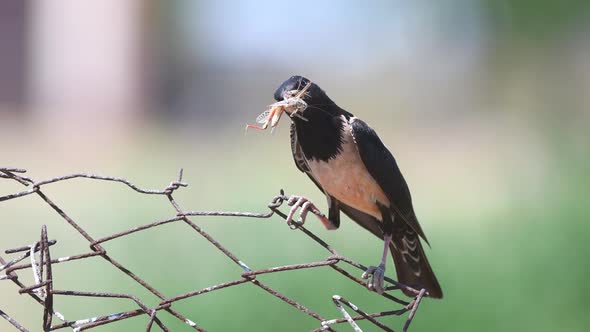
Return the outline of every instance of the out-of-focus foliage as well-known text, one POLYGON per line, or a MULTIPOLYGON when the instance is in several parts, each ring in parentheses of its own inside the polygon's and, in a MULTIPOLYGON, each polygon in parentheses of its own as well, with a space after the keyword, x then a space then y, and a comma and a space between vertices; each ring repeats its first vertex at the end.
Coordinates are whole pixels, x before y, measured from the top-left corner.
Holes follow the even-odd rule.
POLYGON ((563 38, 567 38, 568 34, 574 33, 581 28, 588 33, 587 21, 590 17, 590 2, 583 0, 569 0, 561 1, 543 0, 539 1, 531 0, 481 0, 482 11, 490 24, 491 31, 497 40, 502 41, 506 40, 526 44, 536 43, 563 38))

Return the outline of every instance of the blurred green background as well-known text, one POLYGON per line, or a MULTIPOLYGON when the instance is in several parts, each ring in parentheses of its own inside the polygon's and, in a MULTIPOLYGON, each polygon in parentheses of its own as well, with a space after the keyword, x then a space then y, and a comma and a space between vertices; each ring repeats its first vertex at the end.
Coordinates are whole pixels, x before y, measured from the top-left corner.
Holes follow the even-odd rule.
MULTIPOLYGON (((340 106, 369 122, 394 154, 412 190, 417 214, 432 244, 429 257, 445 291, 444 301, 425 300, 410 331, 585 331, 590 323, 588 302, 590 189, 590 14, 588 1, 459 0, 439 1, 302 1, 287 4, 274 1, 38 1, 0 0, 0 165, 26 168, 35 180, 81 171, 125 177, 147 188, 164 188, 183 166, 189 187, 178 191, 178 200, 186 210, 265 211, 268 200, 282 188, 288 193, 307 195, 325 210, 324 196, 293 166, 288 139, 288 120, 284 118, 276 133, 243 130, 272 100, 274 89, 290 75, 301 74, 318 83, 340 106)), ((169 296, 239 278, 240 269, 184 224, 170 224, 105 244, 108 253, 169 296)), ((47 187, 46 193, 96 238, 175 214, 164 198, 138 194, 119 184, 76 180, 47 187)), ((246 284, 178 302, 173 307, 210 331, 257 330, 307 331, 319 326, 317 322, 253 286, 246 284)), ((291 231, 279 220, 237 220, 230 218, 197 218, 193 219, 253 269, 325 259, 326 253, 301 233, 291 231)), ((48 225, 50 238, 59 240, 51 255, 57 257, 87 252, 88 243, 35 195, 0 203, 0 250, 35 242, 42 224, 48 225)), ((326 317, 340 317, 330 298, 338 293, 370 312, 397 308, 326 268, 261 276, 261 280, 326 317)), ((134 293, 153 306, 159 301, 100 258, 55 265, 55 289, 134 293)), ((368 265, 378 263, 381 243, 346 218, 338 231, 328 232, 312 217, 309 227, 344 255, 368 265)), ((41 330, 41 308, 7 280, 0 283, 0 308, 31 330, 41 330)), ((56 308, 71 320, 128 310, 134 305, 124 300, 57 297, 56 308)), ((147 317, 140 317, 102 327, 98 331, 144 331, 147 317)), ((174 331, 190 330, 164 312, 158 315, 174 331)), ((0 196, 21 190, 20 184, 1 180, 0 196)), ((384 322, 399 330, 403 319, 387 317, 384 322)), ((0 320, 0 331, 14 330, 5 320, 0 320)), ((32 284, 30 273, 21 273, 21 281, 32 284)), ((365 331, 375 330, 362 322, 365 331)))

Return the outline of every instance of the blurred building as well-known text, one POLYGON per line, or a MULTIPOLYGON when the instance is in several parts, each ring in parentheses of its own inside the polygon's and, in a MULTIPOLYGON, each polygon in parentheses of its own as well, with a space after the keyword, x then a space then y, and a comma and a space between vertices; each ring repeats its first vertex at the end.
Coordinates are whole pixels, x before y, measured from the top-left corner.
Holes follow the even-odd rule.
POLYGON ((19 109, 22 109, 27 97, 27 86, 26 82, 28 74, 28 69, 26 60, 29 55, 27 41, 29 21, 29 6, 27 1, 11 0, 0 1, 0 114, 4 112, 15 112, 19 109))
POLYGON ((72 119, 79 123, 86 121, 93 123, 130 118, 144 111, 144 90, 143 73, 146 69, 143 62, 144 19, 145 15, 141 1, 119 1, 111 0, 92 2, 71 0, 49 1, 35 1, 5 0, 0 3, 1 28, 0 67, 3 73, 0 77, 0 103, 13 112, 30 113, 42 121, 72 119))
POLYGON ((124 1, 110 0, 89 2, 73 0, 31 2, 32 31, 31 38, 31 51, 34 55, 31 59, 31 96, 35 111, 50 117, 57 115, 77 118, 81 114, 95 121, 131 116, 142 111, 142 54, 143 20, 142 2, 138 0, 124 1))

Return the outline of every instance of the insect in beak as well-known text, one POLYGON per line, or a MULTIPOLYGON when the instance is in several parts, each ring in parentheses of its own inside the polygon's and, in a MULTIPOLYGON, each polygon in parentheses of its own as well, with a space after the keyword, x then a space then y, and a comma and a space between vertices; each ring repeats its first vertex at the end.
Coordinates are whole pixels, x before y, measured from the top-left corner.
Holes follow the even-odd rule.
POLYGON ((279 103, 277 103, 270 105, 270 109, 262 113, 256 118, 256 122, 263 125, 262 126, 252 125, 247 125, 245 129, 251 128, 259 130, 263 130, 267 129, 270 123, 271 128, 274 129, 278 123, 284 111, 284 105, 275 105, 279 103))
POLYGON ((263 125, 262 126, 252 125, 246 125, 246 129, 251 128, 259 130, 265 130, 270 125, 272 131, 276 127, 283 113, 287 113, 291 117, 295 116, 305 121, 309 121, 300 114, 302 112, 307 108, 307 104, 302 98, 310 87, 312 82, 309 82, 303 89, 299 90, 289 91, 286 95, 284 100, 269 105, 270 108, 262 113, 256 118, 256 122, 263 125))

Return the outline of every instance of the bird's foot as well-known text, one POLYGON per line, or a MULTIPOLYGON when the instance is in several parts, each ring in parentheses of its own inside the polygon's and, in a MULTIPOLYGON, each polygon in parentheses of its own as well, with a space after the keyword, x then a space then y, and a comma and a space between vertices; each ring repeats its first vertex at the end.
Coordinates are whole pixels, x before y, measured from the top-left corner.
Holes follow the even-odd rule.
POLYGON ((384 291, 384 285, 385 265, 381 264, 378 266, 370 266, 362 275, 362 279, 369 279, 367 286, 370 290, 373 290, 381 295, 384 291))
POLYGON ((288 214, 286 220, 290 228, 294 229, 299 226, 304 224, 308 213, 310 211, 316 215, 324 225, 327 228, 330 223, 327 218, 323 215, 315 205, 305 197, 293 195, 287 201, 287 205, 291 206, 291 209, 288 214), (301 208, 299 215, 300 215, 300 221, 294 221, 293 218, 298 208, 301 208))

